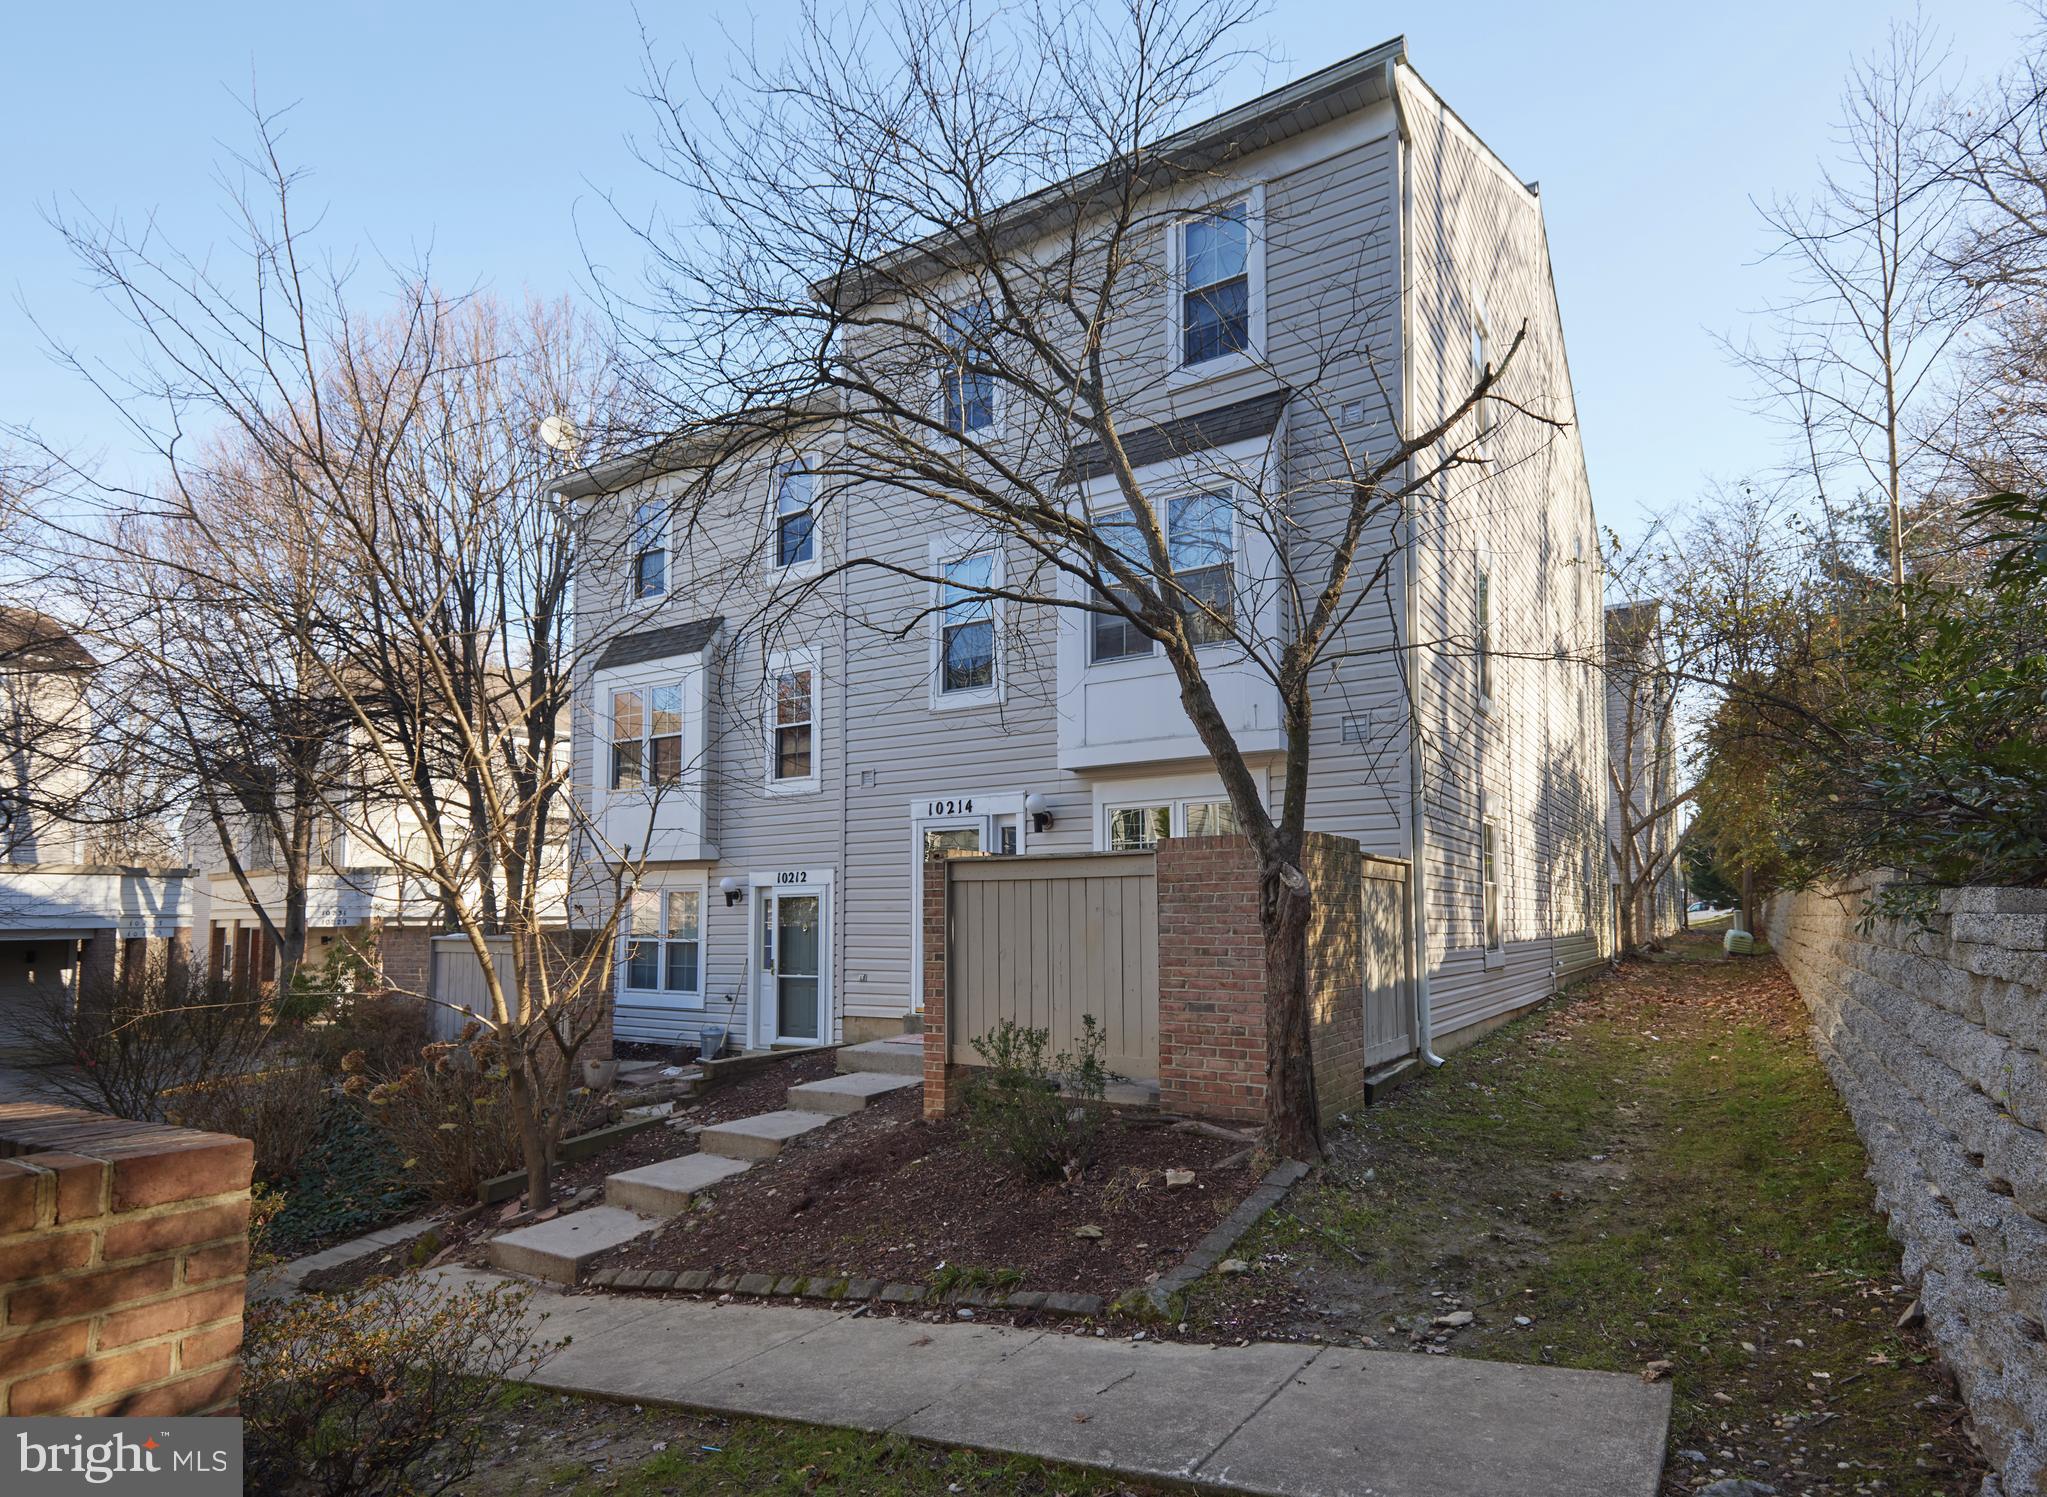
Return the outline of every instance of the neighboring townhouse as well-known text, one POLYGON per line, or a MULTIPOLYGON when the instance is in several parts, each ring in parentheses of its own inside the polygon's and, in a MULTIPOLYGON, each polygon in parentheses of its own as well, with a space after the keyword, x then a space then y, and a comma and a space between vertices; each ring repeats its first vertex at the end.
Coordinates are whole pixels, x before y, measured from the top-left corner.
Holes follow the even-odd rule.
MULTIPOLYGON (((1156 313, 1119 318, 1106 356, 1129 375, 1141 462, 1188 485, 1173 509, 1171 547, 1249 610, 1280 606, 1253 584, 1276 563, 1268 538, 1205 502, 1218 483, 1285 483, 1310 503, 1334 443, 1366 440, 1382 395, 1414 431, 1455 406, 1524 320, 1530 335, 1501 394, 1546 403, 1558 427, 1495 419, 1484 469, 1458 468, 1415 506, 1414 519, 1371 540, 1390 563, 1384 597, 1358 614, 1317 694, 1308 824, 1414 866, 1420 1035, 1440 1051, 1546 996, 1610 951, 1603 716, 1598 552, 1539 200, 1413 72, 1395 41, 1194 127, 1186 137, 1227 165, 1162 200, 1156 313), (1235 295, 1249 347, 1203 347, 1189 319, 1235 295), (1329 339, 1364 327, 1372 359, 1330 360, 1329 339)), ((578 850, 578 901, 628 865, 639 883, 621 938, 615 1033, 623 1040, 680 1041, 715 1026, 745 1045, 868 1039, 914 1026, 921 994, 921 882, 928 854, 944 847, 992 854, 1109 851, 1235 829, 1227 798, 1182 709, 1171 668, 1143 637, 1098 614, 976 597, 1028 558, 961 532, 942 505, 829 490, 814 473, 833 438, 827 411, 791 423, 783 450, 721 473, 716 498, 676 524, 671 503, 709 456, 687 440, 573 477, 564 491, 594 507, 601 539, 579 584, 579 645, 590 666, 576 705, 574 770, 593 834, 578 850), (875 567, 828 572, 851 555, 953 579, 945 590, 875 567)), ((1284 766, 1277 693, 1256 671, 1218 655, 1211 678, 1231 724, 1277 801, 1284 766)), ((1074 501, 1103 516, 1116 504, 1099 455, 1080 446, 1064 463, 1074 501)), ((999 421, 999 390, 950 392, 947 421, 999 421)))
POLYGON ((182 964, 188 948, 190 918, 187 868, 105 862, 84 804, 91 790, 92 683, 99 665, 89 650, 60 622, 27 607, 0 607, 0 1049, 5 1049, 21 1016, 54 1001, 74 1002, 81 988, 139 978, 148 962, 160 956, 182 964))
MULTIPOLYGON (((378 965, 389 979, 412 992, 425 990, 430 939, 446 925, 440 896, 431 879, 393 863, 388 849, 404 850, 405 861, 420 868, 427 856, 414 800, 386 789, 361 729, 342 729, 335 748, 333 782, 313 820, 306 883, 306 964, 317 967, 346 943, 378 965)), ((227 818, 248 890, 231 866, 205 801, 196 798, 181 826, 185 853, 196 874, 191 897, 192 923, 205 971, 216 980, 262 984, 276 979, 278 954, 257 910, 283 924, 288 884, 280 848, 265 819, 235 810, 227 818)), ((567 927, 568 807, 563 807, 550 847, 550 865, 542 877, 543 899, 561 925, 567 927)), ((466 839, 467 800, 453 781, 439 785, 444 837, 459 847, 466 839)))
POLYGON ((1660 940, 1684 925, 1685 901, 1683 873, 1676 854, 1679 814, 1651 815, 1669 803, 1676 789, 1674 686, 1666 670, 1661 604, 1652 600, 1614 604, 1605 611, 1606 717, 1610 779, 1607 826, 1609 875, 1612 879, 1617 941, 1625 944, 1624 909, 1627 888, 1636 884, 1634 917, 1638 940, 1660 940), (1623 807, 1633 834, 1624 834, 1623 807))

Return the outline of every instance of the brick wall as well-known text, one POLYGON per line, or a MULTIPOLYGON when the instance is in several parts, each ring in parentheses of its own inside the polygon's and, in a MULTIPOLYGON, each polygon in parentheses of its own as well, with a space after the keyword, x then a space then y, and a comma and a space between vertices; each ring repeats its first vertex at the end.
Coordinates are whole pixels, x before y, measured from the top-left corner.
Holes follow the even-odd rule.
POLYGON ((428 989, 432 932, 428 927, 390 924, 378 925, 375 937, 376 962, 387 985, 402 992, 425 996, 428 989))
POLYGON ((927 860, 922 881, 923 912, 923 1116, 933 1119, 944 1117, 957 1107, 961 1099, 961 1070, 949 1061, 946 986, 948 889, 946 862, 951 852, 927 860))
POLYGON ((1262 1121, 1267 1071, 1263 951, 1255 857, 1246 838, 1232 836, 1165 839, 1157 845, 1160 1104, 1166 1109, 1208 1117, 1262 1121))
POLYGON ((245 1139, 114 1119, 74 1109, 30 1103, 0 1103, 0 1411, 9 1416, 114 1414, 166 1416, 227 1411, 236 1401, 247 1259, 252 1145, 245 1139))
POLYGON ((1860 925, 1868 884, 1772 898, 1762 921, 1774 950, 1808 1007, 1815 1043, 1868 1151, 1877 1207, 1885 1214, 1936 1340, 1971 1407, 1977 1434, 2008 1494, 2047 1490, 2047 1216, 2047 889, 1987 888, 1941 890, 1932 914, 1860 925))

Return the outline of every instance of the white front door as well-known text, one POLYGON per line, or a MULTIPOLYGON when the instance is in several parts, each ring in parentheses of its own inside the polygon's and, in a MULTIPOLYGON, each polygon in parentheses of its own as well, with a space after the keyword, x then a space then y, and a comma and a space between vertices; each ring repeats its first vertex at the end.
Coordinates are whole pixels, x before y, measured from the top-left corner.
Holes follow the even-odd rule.
POLYGON ((757 956, 758 987, 756 1003, 766 1044, 789 1042, 823 1043, 830 1023, 828 916, 828 889, 823 886, 770 886, 758 890, 757 956))

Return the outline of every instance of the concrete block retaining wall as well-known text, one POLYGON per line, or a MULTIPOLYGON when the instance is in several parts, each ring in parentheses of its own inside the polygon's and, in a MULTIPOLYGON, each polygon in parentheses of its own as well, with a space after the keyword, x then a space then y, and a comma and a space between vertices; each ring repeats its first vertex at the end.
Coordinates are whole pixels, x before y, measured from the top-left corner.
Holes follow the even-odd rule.
POLYGON ((1941 891, 1936 913, 1858 928, 1868 883, 1829 891, 1777 896, 1765 907, 1764 930, 1811 1013, 1814 1040, 1868 1151, 1878 1204, 1902 1246, 1905 1272, 1917 1285, 1931 1333, 1956 1374, 2007 1497, 2047 1490, 2047 889, 1978 888, 1941 891))

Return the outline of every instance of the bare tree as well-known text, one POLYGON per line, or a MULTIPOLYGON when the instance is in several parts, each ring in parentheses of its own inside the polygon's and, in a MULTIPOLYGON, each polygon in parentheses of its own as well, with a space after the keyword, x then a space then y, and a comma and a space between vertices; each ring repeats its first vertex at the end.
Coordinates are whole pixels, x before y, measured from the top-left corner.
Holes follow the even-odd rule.
POLYGON ((1924 15, 1893 25, 1886 46, 1856 64, 1843 93, 1837 162, 1822 168, 1820 186, 1809 198, 1777 201, 1761 211, 1775 242, 1768 259, 1784 266, 1796 290, 1767 309, 1774 341, 1737 351, 1764 388, 1758 406, 1792 427, 1797 454, 1794 468, 1804 472, 1830 525, 1876 504, 1885 516, 1883 546, 1894 592, 1904 585, 1913 475, 1939 463, 1940 404, 1949 396, 1950 357, 1976 303, 1973 288, 1950 272, 1945 255, 1958 226, 1962 199, 1937 132, 1946 107, 1939 78, 1946 61, 1924 15))
MULTIPOLYGON (((653 289, 620 302, 678 443, 703 456, 683 505, 709 506, 732 471, 808 442, 825 506, 858 504, 882 529, 761 607, 768 618, 800 599, 832 603, 850 572, 894 576, 920 601, 853 620, 899 639, 937 610, 1000 607, 1024 628, 1049 613, 1169 663, 1183 708, 1258 859, 1268 1048, 1267 1146, 1291 1157, 1319 1153, 1305 980, 1311 894, 1303 870, 1315 688, 1347 658, 1402 650, 1384 634, 1417 498, 1459 469, 1510 465, 1547 445, 1558 404, 1518 367, 1526 329, 1502 339, 1437 421, 1403 430, 1397 395, 1397 304, 1362 271, 1393 226, 1358 245, 1358 275, 1340 279, 1281 356, 1252 354, 1227 288, 1185 307, 1178 335, 1239 355, 1282 391, 1290 431, 1328 460, 1291 459, 1287 474, 1177 447, 1158 363, 1131 353, 1160 323, 1167 277, 1158 252, 1168 224, 1232 189, 1228 152, 1174 131, 1238 55, 1232 38, 1253 10, 1246 0, 1134 0, 1120 8, 1031 4, 988 18, 924 0, 904 0, 853 22, 808 14, 779 63, 746 62, 732 92, 694 99, 651 63, 647 90, 658 128, 642 155, 687 200, 676 221, 648 231, 653 289), (1223 700, 1240 678, 1270 685, 1279 703, 1285 786, 1271 809, 1223 700), (1003 558, 1000 576, 950 574, 927 560, 920 538, 937 526, 1003 558), (1333 401, 1338 387, 1363 392, 1368 419, 1345 419, 1333 401), (1162 455, 1184 458, 1170 492, 1144 473, 1162 455)), ((1224 242, 1244 229, 1226 216, 1213 229, 1224 242)), ((1425 647, 1472 650, 1469 637, 1425 647)))
MULTIPOLYGON (((260 115, 232 197, 251 279, 237 287, 158 240, 88 216, 60 226, 136 330, 143 360, 113 382, 77 358, 156 451, 161 475, 151 491, 98 488, 107 522, 89 537, 95 558, 134 582, 119 627, 163 677, 162 714, 177 727, 210 819, 226 850, 238 812, 288 841, 301 910, 272 921, 289 958, 303 939, 303 877, 327 822, 410 885, 426 889, 476 961, 522 1142, 531 1203, 544 1206, 578 1051, 608 1018, 618 886, 605 911, 569 910, 565 848, 585 827, 570 789, 564 743, 570 687, 585 662, 571 645, 571 587, 588 535, 583 511, 552 493, 566 463, 608 456, 607 418, 620 407, 604 348, 567 307, 534 304, 512 314, 485 298, 448 298, 421 271, 402 275, 387 312, 357 316, 344 272, 315 257, 271 118, 260 115)), ((637 864, 621 859, 618 887, 637 877, 637 864)))

